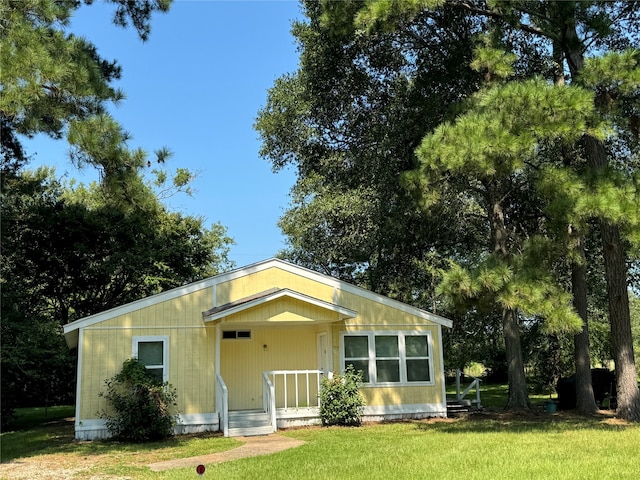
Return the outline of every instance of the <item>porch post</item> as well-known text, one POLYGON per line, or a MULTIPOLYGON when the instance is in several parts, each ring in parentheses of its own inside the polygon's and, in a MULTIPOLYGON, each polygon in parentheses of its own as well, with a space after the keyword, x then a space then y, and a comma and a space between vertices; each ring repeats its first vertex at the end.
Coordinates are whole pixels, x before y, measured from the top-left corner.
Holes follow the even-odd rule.
POLYGON ((221 332, 220 323, 216 323, 215 330, 215 376, 220 375, 220 348, 221 332))

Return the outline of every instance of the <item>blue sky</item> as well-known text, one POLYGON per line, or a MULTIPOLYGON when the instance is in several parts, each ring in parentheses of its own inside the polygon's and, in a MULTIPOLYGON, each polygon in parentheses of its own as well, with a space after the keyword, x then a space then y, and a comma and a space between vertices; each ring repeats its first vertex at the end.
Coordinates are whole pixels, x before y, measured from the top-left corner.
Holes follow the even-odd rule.
MULTIPOLYGON (((266 104, 267 90, 280 75, 297 70, 298 54, 290 31, 292 19, 301 17, 298 1, 176 0, 168 14, 154 15, 150 39, 143 44, 133 30, 114 27, 111 22, 113 7, 97 1, 94 5, 82 8, 72 20, 71 31, 86 37, 96 45, 101 56, 107 59, 116 59, 123 68, 122 80, 116 84, 126 95, 126 100, 111 113, 133 137, 130 146, 143 148, 149 152, 164 146, 173 152, 168 168, 185 167, 200 173, 193 184, 193 197, 182 195, 166 201, 170 208, 192 215, 204 217, 206 226, 219 221, 236 241, 230 252, 231 259, 241 266, 274 256, 284 245, 283 237, 276 224, 289 202, 288 193, 295 180, 294 169, 273 174, 270 163, 258 156, 260 142, 253 126, 258 110, 266 104)), ((96 178, 95 170, 78 171, 66 158, 66 143, 38 139, 25 145, 34 158, 30 166, 55 165, 57 174, 86 183, 96 178)))

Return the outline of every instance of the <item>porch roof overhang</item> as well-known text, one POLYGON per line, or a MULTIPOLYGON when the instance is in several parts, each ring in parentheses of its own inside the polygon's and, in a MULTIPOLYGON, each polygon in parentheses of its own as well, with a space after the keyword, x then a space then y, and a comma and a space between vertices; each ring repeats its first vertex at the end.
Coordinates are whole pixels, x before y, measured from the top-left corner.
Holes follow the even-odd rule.
POLYGON ((351 309, 285 288, 274 288, 215 307, 202 313, 204 322, 210 322, 219 321, 228 316, 286 297, 291 298, 337 313, 341 320, 347 318, 354 318, 358 313, 351 309))

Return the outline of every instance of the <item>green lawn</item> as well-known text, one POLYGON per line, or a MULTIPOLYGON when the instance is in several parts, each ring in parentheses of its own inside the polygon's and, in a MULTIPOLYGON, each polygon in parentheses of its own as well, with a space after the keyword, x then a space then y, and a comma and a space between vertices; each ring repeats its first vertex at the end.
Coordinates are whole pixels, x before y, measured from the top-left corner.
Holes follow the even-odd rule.
MULTIPOLYGON (((631 425, 606 416, 586 418, 569 413, 546 414, 540 413, 523 416, 484 412, 465 419, 418 421, 366 425, 359 428, 304 428, 279 432, 306 442, 303 446, 267 456, 248 458, 216 465, 209 465, 203 478, 246 479, 433 479, 636 479, 640 470, 640 425, 631 425)), ((75 478, 99 477, 104 480, 111 478, 152 479, 197 479, 194 468, 155 473, 145 466, 152 462, 225 450, 238 445, 237 440, 214 435, 178 437, 162 443, 135 445, 110 442, 74 442, 72 423, 55 423, 20 431, 2 433, 2 460, 16 458, 29 462, 48 458, 67 465, 81 464, 84 468, 75 478)))

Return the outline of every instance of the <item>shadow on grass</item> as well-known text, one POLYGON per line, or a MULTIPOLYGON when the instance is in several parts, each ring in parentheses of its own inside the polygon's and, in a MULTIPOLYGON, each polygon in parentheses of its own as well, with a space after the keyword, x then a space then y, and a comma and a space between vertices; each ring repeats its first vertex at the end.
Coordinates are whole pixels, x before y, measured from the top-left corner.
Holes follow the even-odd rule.
POLYGON ((615 419, 612 414, 603 413, 592 416, 585 416, 570 412, 566 412, 550 414, 533 412, 529 413, 489 412, 479 412, 481 413, 470 414, 462 418, 437 421, 415 422, 416 428, 420 430, 441 432, 450 434, 471 433, 507 433, 520 434, 529 432, 534 433, 554 433, 566 431, 588 430, 611 431, 618 431, 637 426, 626 422, 615 419))
POLYGON ((113 453, 143 453, 157 451, 163 449, 175 449, 184 446, 194 438, 203 439, 214 437, 224 438, 218 433, 191 435, 181 435, 158 441, 142 443, 128 443, 111 440, 76 441, 74 437, 74 418, 67 419, 50 422, 26 429, 2 433, 0 440, 2 445, 0 462, 3 462, 40 455, 70 453, 83 456, 103 455, 113 453))

